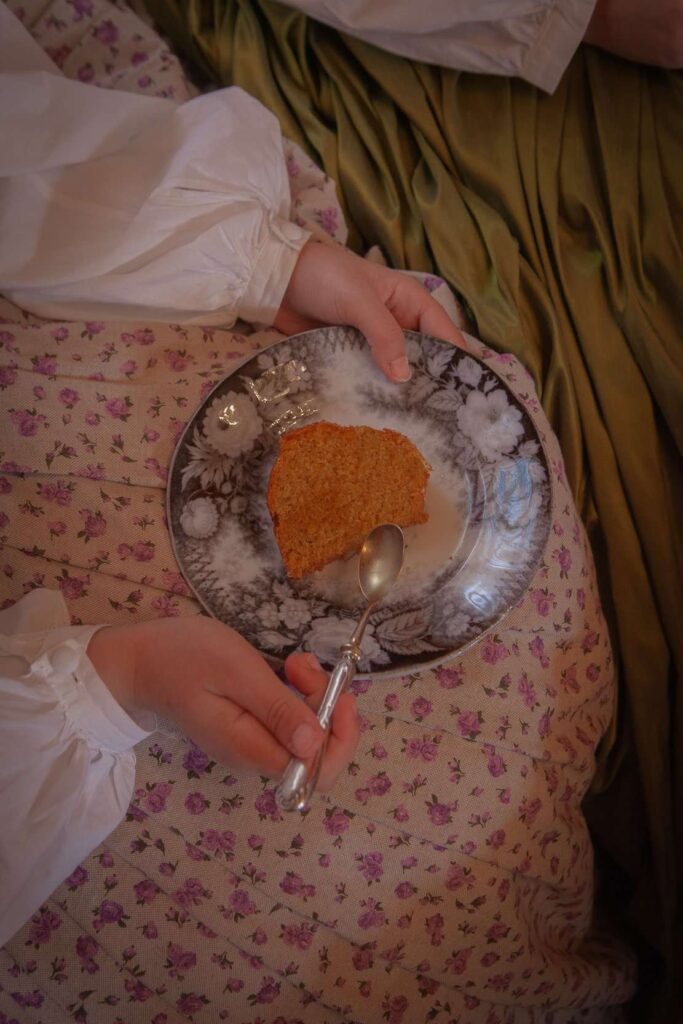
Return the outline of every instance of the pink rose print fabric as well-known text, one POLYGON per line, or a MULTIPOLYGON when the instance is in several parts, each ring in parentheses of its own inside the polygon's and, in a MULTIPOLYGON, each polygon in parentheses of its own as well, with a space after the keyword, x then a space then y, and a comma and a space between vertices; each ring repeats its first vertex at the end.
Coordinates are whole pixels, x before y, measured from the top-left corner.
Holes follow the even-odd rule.
MULTIPOLYGON (((170 1024, 229 1021, 237 1024, 601 1024, 622 1019, 620 1008, 634 992, 634 966, 627 948, 592 922, 592 851, 580 804, 593 775, 595 750, 614 710, 614 673, 588 545, 566 483, 560 452, 522 366, 481 346, 478 353, 503 376, 534 416, 553 466, 554 518, 546 554, 524 598, 495 631, 448 665, 391 682, 355 681, 363 732, 356 756, 329 797, 316 797, 305 816, 280 813, 269 780, 234 775, 182 738, 158 732, 138 747, 137 785, 126 821, 72 873, 0 954, 0 1024, 170 1024)), ((242 358, 276 338, 276 333, 142 324, 44 322, 4 303, 0 309, 0 385, 4 428, 0 454, 0 592, 6 605, 37 585, 60 588, 77 622, 124 622, 199 612, 176 567, 164 520, 164 485, 177 437, 203 396, 242 358)), ((97 0, 23 3, 25 21, 68 75, 100 84, 183 98, 189 94, 178 65, 154 34, 124 7, 97 0)), ((345 229, 332 184, 294 147, 287 147, 295 217, 343 241, 345 229)))

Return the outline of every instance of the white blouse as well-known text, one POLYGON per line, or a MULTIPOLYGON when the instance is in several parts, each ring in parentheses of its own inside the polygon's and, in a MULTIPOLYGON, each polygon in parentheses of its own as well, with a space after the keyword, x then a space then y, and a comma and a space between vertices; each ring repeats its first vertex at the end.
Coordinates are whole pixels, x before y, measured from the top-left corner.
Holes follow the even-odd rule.
POLYGON ((266 324, 273 322, 299 253, 310 234, 289 221, 290 193, 278 122, 261 104, 238 88, 223 89, 177 105, 169 100, 104 89, 67 79, 0 1, 0 290, 19 306, 43 316, 62 319, 148 320, 230 325, 238 318, 266 324))
POLYGON ((38 907, 93 849, 109 835, 123 818, 134 790, 135 758, 132 748, 156 727, 154 715, 137 724, 124 712, 100 678, 86 654, 87 644, 99 626, 72 627, 63 597, 58 592, 38 588, 0 615, 0 946, 10 939, 38 907))

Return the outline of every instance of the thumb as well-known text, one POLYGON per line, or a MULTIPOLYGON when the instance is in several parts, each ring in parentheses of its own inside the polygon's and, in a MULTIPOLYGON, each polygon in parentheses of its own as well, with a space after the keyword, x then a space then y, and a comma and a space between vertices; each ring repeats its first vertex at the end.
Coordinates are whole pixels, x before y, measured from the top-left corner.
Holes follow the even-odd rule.
POLYGON ((388 379, 397 382, 404 382, 410 379, 412 373, 407 357, 406 343, 403 331, 395 319, 373 290, 367 290, 349 311, 348 322, 359 329, 365 336, 371 348, 374 360, 388 379))

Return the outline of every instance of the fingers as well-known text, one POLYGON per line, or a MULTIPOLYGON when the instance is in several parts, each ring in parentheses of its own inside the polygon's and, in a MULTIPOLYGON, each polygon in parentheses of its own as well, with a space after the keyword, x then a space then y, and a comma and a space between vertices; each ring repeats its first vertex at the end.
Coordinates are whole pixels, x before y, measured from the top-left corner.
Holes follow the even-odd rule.
POLYGON ((191 720, 184 723, 187 734, 207 754, 222 764, 275 778, 283 772, 292 755, 290 751, 278 741, 260 721, 228 698, 206 692, 206 699, 198 704, 191 720))
POLYGON ((391 275, 390 289, 387 299, 387 306, 402 328, 416 330, 452 343, 466 349, 464 337, 443 308, 430 294, 418 280, 396 271, 384 271, 391 275))
POLYGON ((419 314, 418 328, 421 332, 449 342, 466 350, 467 346, 463 334, 453 323, 450 317, 446 312, 426 291, 425 296, 427 300, 419 314))
POLYGON ((288 682, 308 698, 312 697, 321 699, 328 681, 328 673, 324 671, 315 655, 311 653, 296 652, 287 657, 284 666, 285 676, 288 682))
POLYGON ((344 323, 355 327, 365 335, 377 364, 389 379, 397 382, 409 380, 411 373, 406 353, 405 340, 400 326, 387 308, 381 289, 377 287, 378 277, 376 272, 384 270, 339 247, 312 243, 305 246, 288 287, 285 303, 279 314, 295 311, 298 316, 304 315, 326 323, 344 323))
POLYGON ((364 333, 373 350, 376 362, 390 379, 400 381, 408 380, 410 375, 403 329, 414 329, 467 349, 465 339, 446 312, 417 280, 387 268, 373 267, 369 278, 374 287, 365 301, 356 305, 356 316, 351 322, 364 333))
POLYGON ((410 380, 411 372, 407 357, 403 327, 420 330, 465 348, 464 339, 443 309, 415 279, 365 260, 343 248, 310 241, 303 248, 296 264, 274 322, 276 327, 289 334, 320 323, 349 324, 362 332, 370 345, 374 359, 389 380, 400 382, 410 380))
MULTIPOLYGON (((283 745, 252 713, 225 696, 205 691, 194 703, 193 719, 185 724, 189 736, 209 755, 222 763, 254 771, 272 778, 281 776, 294 752, 283 745)), ((340 697, 333 715, 330 733, 320 772, 318 790, 328 791, 352 758, 358 741, 359 726, 354 697, 347 692, 340 697)), ((288 678, 303 693, 310 694, 317 704, 324 691, 329 676, 321 669, 308 661, 308 655, 291 655, 286 664, 288 678)), ((304 702, 289 694, 297 706, 313 714, 304 702)), ((307 755, 296 754, 310 764, 317 746, 307 755)), ((281 690, 287 689, 278 681, 281 690)))
MULTIPOLYGON (((288 689, 274 674, 258 653, 242 637, 232 634, 232 657, 239 661, 240 671, 223 682, 217 687, 200 690, 185 711, 183 724, 188 734, 201 748, 221 762, 273 777, 281 775, 292 756, 308 761, 312 759, 323 740, 323 732, 311 707, 288 689)), ((287 659, 286 667, 288 679, 305 695, 314 695, 319 703, 327 683, 327 675, 312 654, 298 654, 287 659)))
POLYGON ((411 371, 407 356, 406 343, 402 328, 377 294, 371 290, 365 291, 359 296, 359 300, 349 312, 348 322, 359 329, 365 336, 371 348, 375 361, 388 379, 397 382, 404 382, 410 379, 411 371))
MULTIPOLYGON (((222 674, 217 684, 212 687, 214 693, 227 699, 246 712, 269 733, 279 744, 293 755, 304 759, 313 755, 322 741, 322 731, 315 714, 307 704, 298 698, 280 681, 261 656, 242 638, 234 635, 232 642, 232 671, 222 674)), ((245 723, 241 722, 238 727, 243 730, 245 723)))
MULTIPOLYGON (((195 743, 217 761, 275 777, 280 776, 292 756, 311 762, 323 740, 323 732, 308 701, 319 702, 327 683, 327 675, 310 654, 294 656, 287 661, 288 676, 306 700, 296 695, 279 680, 259 653, 239 633, 206 616, 193 616, 178 620, 159 620, 126 627, 126 651, 120 651, 120 637, 116 630, 100 631, 105 639, 119 639, 120 657, 134 651, 135 694, 139 695, 144 681, 145 700, 135 708, 151 709, 175 721, 195 743)), ((353 748, 354 720, 346 711, 339 720, 334 715, 331 769, 324 766, 326 778, 331 778, 344 766, 346 753, 353 748)), ((106 676, 107 649, 98 657, 96 645, 91 646, 96 660, 106 676)))

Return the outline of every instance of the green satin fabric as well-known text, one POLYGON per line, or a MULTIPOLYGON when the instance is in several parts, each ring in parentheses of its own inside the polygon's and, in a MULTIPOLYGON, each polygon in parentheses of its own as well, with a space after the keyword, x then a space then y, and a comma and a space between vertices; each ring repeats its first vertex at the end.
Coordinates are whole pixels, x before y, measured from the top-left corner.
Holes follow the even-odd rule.
POLYGON ((393 266, 439 272, 463 297, 486 344, 516 354, 534 377, 545 410, 560 439, 572 488, 593 546, 619 663, 621 708, 600 759, 593 825, 599 842, 630 875, 631 920, 657 948, 672 949, 675 893, 674 822, 681 823, 681 702, 683 615, 681 528, 683 518, 680 453, 683 443, 683 75, 638 67, 589 48, 580 48, 552 98, 520 81, 448 71, 389 55, 267 0, 148 0, 147 6, 176 47, 207 82, 240 85, 276 113, 285 135, 302 145, 337 183, 351 229, 350 244, 361 251, 378 243, 393 266), (642 801, 630 780, 637 775, 642 801))

